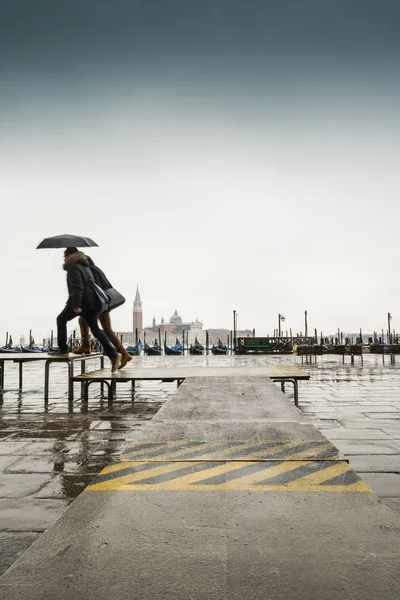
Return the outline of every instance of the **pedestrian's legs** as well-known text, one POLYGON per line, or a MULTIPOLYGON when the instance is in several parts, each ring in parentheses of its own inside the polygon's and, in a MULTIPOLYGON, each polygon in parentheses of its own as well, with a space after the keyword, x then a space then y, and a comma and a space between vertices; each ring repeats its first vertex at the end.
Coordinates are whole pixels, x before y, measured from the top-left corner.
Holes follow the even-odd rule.
POLYGON ((110 312, 104 312, 99 315, 99 320, 104 332, 117 350, 119 352, 123 355, 128 354, 117 335, 112 328, 110 316, 110 312))
POLYGON ((111 344, 108 339, 105 333, 99 328, 97 314, 93 312, 85 312, 83 316, 86 320, 89 326, 93 336, 100 342, 103 347, 104 353, 112 360, 114 360, 117 354, 117 352, 111 344))
POLYGON ((79 323, 81 335, 81 342, 78 348, 73 351, 75 354, 90 354, 91 350, 90 343, 90 338, 89 327, 86 320, 81 316, 79 319, 79 323))
POLYGON ((66 306, 62 312, 58 315, 57 320, 57 337, 59 350, 62 352, 68 352, 67 333, 67 322, 73 320, 77 315, 71 307, 66 306))
POLYGON ((108 338, 113 344, 122 357, 120 368, 123 368, 132 358, 123 345, 121 341, 113 330, 111 325, 110 312, 104 312, 99 315, 99 319, 103 329, 108 338))

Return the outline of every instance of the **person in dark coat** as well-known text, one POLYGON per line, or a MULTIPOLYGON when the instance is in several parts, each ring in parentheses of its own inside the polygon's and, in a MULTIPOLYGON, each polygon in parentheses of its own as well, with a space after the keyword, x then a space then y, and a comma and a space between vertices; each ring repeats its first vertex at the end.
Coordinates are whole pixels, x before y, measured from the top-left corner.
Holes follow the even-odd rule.
POLYGON ((119 367, 121 362, 121 356, 111 344, 106 335, 99 327, 98 322, 96 294, 93 287, 94 279, 90 266, 83 252, 79 252, 77 248, 67 248, 64 254, 64 263, 63 268, 67 273, 68 299, 65 308, 57 317, 57 334, 59 350, 53 351, 48 354, 63 355, 69 355, 67 339, 67 323, 79 315, 83 316, 88 324, 93 335, 101 344, 105 353, 110 359, 112 363, 112 372, 116 371, 119 367))
MULTIPOLYGON (((122 357, 120 368, 121 370, 132 358, 125 348, 115 332, 113 332, 110 315, 110 311, 105 311, 99 314, 99 320, 104 332, 122 357)), ((91 352, 89 329, 88 323, 83 316, 79 316, 79 323, 81 335, 81 345, 72 352, 76 354, 90 354, 91 352)), ((96 284, 104 290, 112 288, 112 285, 104 273, 93 261, 89 256, 86 256, 87 263, 88 262, 96 284)))

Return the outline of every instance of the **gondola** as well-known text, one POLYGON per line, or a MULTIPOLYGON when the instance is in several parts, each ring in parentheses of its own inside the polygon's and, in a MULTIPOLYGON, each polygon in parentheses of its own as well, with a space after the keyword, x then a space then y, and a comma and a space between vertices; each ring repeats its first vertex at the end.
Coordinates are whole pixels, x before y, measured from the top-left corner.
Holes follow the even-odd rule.
POLYGON ((43 353, 43 347, 40 347, 36 345, 34 338, 30 336, 30 342, 28 346, 24 347, 22 345, 20 346, 21 350, 21 352, 26 353, 43 353))
POLYGON ((5 354, 19 353, 21 352, 21 348, 18 346, 13 346, 12 338, 10 336, 10 340, 4 347, 0 348, 0 353, 5 354))
POLYGON ((165 355, 182 355, 183 351, 183 347, 181 343, 180 343, 178 339, 176 339, 176 342, 174 346, 168 347, 165 343, 164 345, 164 349, 165 355))
POLYGON ((4 347, 0 348, 0 353, 2 354, 6 354, 21 353, 21 349, 18 347, 13 347, 7 346, 9 347, 4 347))
POLYGON ((216 346, 213 344, 211 351, 212 351, 212 354, 217 355, 226 355, 228 352, 228 348, 225 343, 224 345, 219 338, 218 342, 218 345, 216 346))
POLYGON ((143 348, 143 345, 141 341, 139 340, 137 345, 135 346, 128 346, 126 349, 129 354, 133 356, 138 356, 140 355, 143 348))
POLYGON ((1 348, 0 349, 0 353, 4 354, 15 353, 19 353, 21 352, 21 348, 17 346, 14 347, 13 344, 12 336, 11 335, 8 341, 8 335, 7 333, 6 345, 1 348))
POLYGON ((162 354, 162 349, 158 343, 155 339, 153 346, 150 346, 146 343, 144 346, 144 352, 146 355, 159 356, 162 354))
POLYGON ((189 354, 194 355, 202 355, 204 352, 204 346, 199 343, 196 336, 194 344, 190 346, 189 353, 189 354))
POLYGON ((26 353, 43 353, 45 349, 35 345, 29 345, 31 346, 23 347, 21 345, 21 352, 26 353))

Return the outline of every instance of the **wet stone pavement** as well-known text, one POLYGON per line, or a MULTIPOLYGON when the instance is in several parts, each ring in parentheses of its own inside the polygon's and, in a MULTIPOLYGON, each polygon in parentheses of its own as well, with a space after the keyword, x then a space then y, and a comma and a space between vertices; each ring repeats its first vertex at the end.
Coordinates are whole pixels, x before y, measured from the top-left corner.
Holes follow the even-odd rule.
MULTIPOLYGON (((73 412, 69 413, 66 389, 66 371, 64 365, 53 365, 52 369, 49 405, 45 413, 43 394, 44 366, 37 363, 24 366, 24 393, 18 394, 18 368, 11 364, 7 364, 6 371, 5 391, 0 397, 0 575, 33 543, 35 539, 55 521, 103 468, 112 462, 130 443, 133 431, 151 418, 176 388, 176 384, 152 382, 145 382, 136 384, 135 402, 132 404, 130 384, 118 385, 118 400, 109 408, 107 401, 99 399, 99 386, 92 385, 90 402, 86 409, 78 399, 74 404, 73 412)), ((75 386, 75 398, 79 398, 80 385, 75 386)))
MULTIPOLYGON (((400 356, 392 366, 387 356, 384 361, 380 355, 364 355, 363 366, 359 357, 355 357, 355 365, 350 365, 350 358, 346 357, 344 365, 340 357, 317 357, 317 363, 302 364, 311 374, 311 380, 301 385, 300 396, 301 409, 349 461, 350 465, 387 505, 400 512, 400 356)), ((301 359, 295 358, 296 362, 301 366, 301 359)))
MULTIPOLYGON (((130 443, 135 430, 149 420, 176 389, 175 383, 144 382, 136 385, 135 400, 132 404, 130 384, 119 384, 117 401, 111 406, 99 397, 99 386, 91 385, 89 406, 84 407, 79 399, 75 401, 72 411, 68 412, 65 365, 53 365, 49 405, 45 411, 43 396, 44 365, 31 363, 24 367, 24 392, 20 395, 17 389, 18 369, 10 363, 6 370, 5 392, 0 397, 0 574, 4 572, 64 511, 103 467, 112 462, 130 443)), ((303 368, 311 373, 310 382, 300 382, 300 406, 309 419, 330 439, 349 460, 351 465, 385 502, 393 509, 400 511, 400 356, 396 365, 382 364, 382 356, 365 355, 363 367, 358 357, 352 366, 348 357, 344 365, 340 357, 317 357, 317 363, 303 363, 303 368)), ((232 358, 240 365, 285 364, 292 363, 302 367, 301 357, 247 357, 232 358)), ((213 366, 231 361, 231 357, 210 357, 188 357, 193 363, 213 366)), ((287 386, 287 398, 292 401, 291 386, 287 386)), ((79 383, 75 388, 75 399, 79 397, 79 383)), ((145 357, 137 360, 155 360, 145 357)))

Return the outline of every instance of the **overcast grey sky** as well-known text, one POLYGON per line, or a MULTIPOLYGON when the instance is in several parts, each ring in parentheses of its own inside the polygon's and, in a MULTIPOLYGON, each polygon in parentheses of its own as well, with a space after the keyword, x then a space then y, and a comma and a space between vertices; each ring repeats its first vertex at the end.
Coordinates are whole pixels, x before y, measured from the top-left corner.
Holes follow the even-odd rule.
POLYGON ((399 43, 400 5, 396 0, 365 1, 359 0, 219 0, 95 0, 45 1, 15 0, 2 2, 0 25, 0 165, 2 285, 1 289, 0 340, 6 329, 16 337, 32 328, 37 338, 49 332, 66 299, 65 275, 61 269, 62 251, 35 251, 42 238, 66 232, 91 236, 101 246, 89 253, 129 301, 112 315, 116 330, 130 330, 132 301, 138 282, 143 300, 145 325, 150 324, 153 316, 169 318, 176 307, 185 321, 199 317, 207 327, 231 326, 233 308, 239 312, 239 327, 255 328, 258 334, 272 333, 279 313, 285 314, 287 329, 302 330, 304 309, 308 309, 310 329, 355 331, 385 328, 387 311, 393 313, 393 327, 400 329, 400 283, 397 275, 399 216, 399 43))

